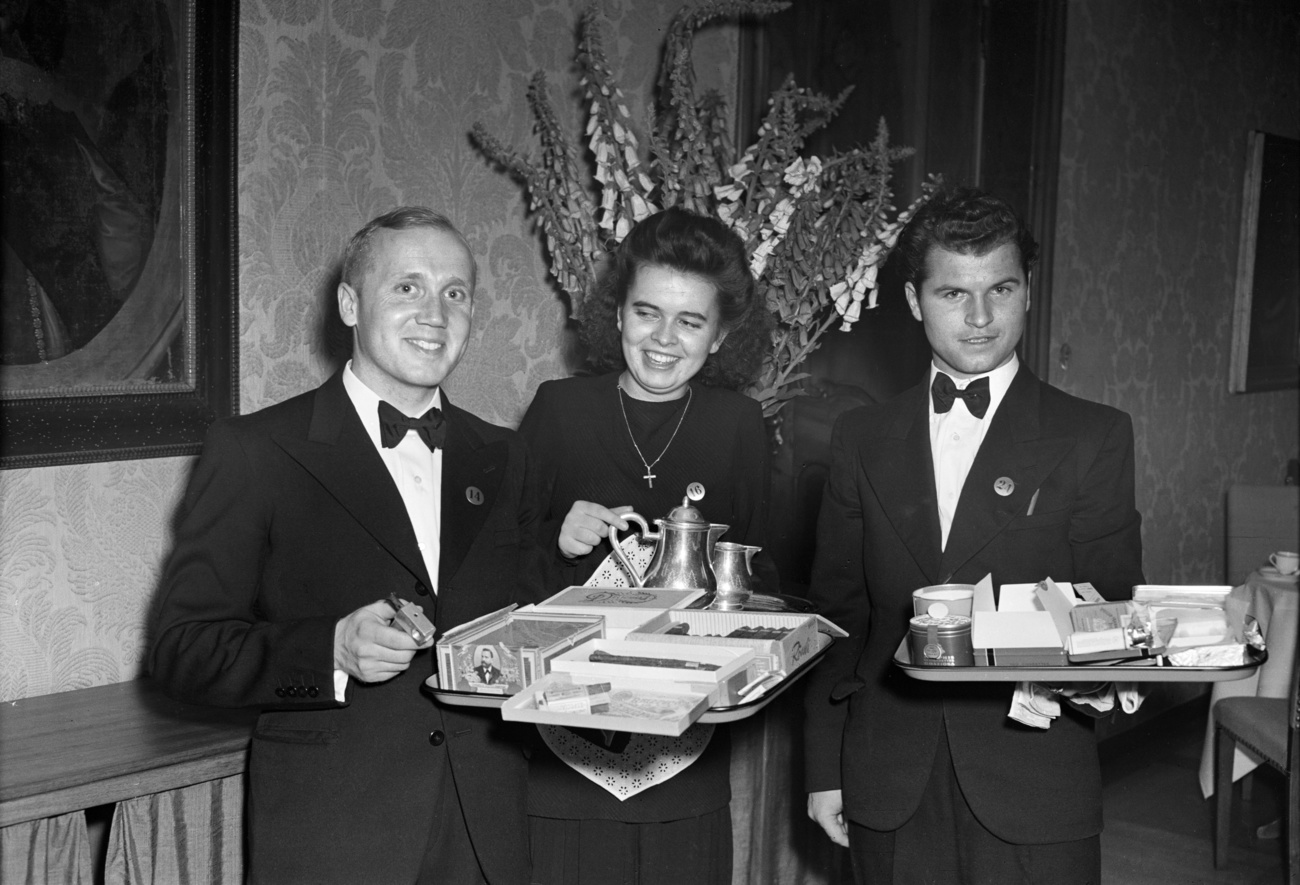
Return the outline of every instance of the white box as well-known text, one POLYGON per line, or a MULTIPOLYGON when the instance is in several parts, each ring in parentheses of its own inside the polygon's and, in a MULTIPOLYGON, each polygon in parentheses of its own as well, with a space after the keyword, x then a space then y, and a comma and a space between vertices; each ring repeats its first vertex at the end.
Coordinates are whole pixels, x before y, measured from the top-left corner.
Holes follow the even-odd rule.
MULTIPOLYGON (((675 610, 664 612, 625 635, 626 641, 750 648, 755 652, 755 675, 764 675, 773 671, 787 673, 795 669, 817 650, 818 618, 812 615, 775 613, 675 610), (757 638, 733 637, 728 634, 743 626, 787 628, 790 632, 780 638, 757 638), (665 634, 674 624, 689 624, 692 633, 684 635, 665 634)), ((829 622, 824 622, 836 630, 829 622)))
POLYGON ((709 694, 709 706, 739 703, 739 690, 755 677, 754 649, 746 648, 626 640, 594 639, 553 658, 550 663, 552 673, 564 673, 587 682, 598 681, 645 680, 702 686, 709 694), (588 659, 596 651, 633 659, 653 659, 715 665, 716 669, 595 662, 588 659))
POLYGON ((611 588, 570 586, 542 602, 519 609, 575 614, 600 615, 604 617, 606 638, 622 638, 627 632, 638 627, 666 610, 682 608, 703 597, 707 591, 696 589, 640 588, 611 588))
POLYGON ((587 728, 675 736, 680 735, 710 707, 710 691, 706 688, 673 681, 599 678, 593 679, 554 672, 505 702, 501 710, 502 719, 579 728, 587 728), (575 683, 590 683, 595 681, 610 682, 610 711, 605 713, 584 713, 558 712, 538 706, 537 697, 549 687, 575 683))

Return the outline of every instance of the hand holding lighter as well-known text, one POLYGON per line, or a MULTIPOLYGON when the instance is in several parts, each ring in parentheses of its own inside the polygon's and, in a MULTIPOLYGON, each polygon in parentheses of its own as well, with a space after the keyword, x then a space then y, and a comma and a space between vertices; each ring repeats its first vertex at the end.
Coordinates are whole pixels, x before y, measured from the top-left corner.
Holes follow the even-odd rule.
POLYGON ((392 624, 407 633, 421 646, 425 645, 434 638, 435 630, 434 626, 423 613, 422 607, 397 597, 396 594, 390 594, 386 601, 394 610, 395 614, 392 624))

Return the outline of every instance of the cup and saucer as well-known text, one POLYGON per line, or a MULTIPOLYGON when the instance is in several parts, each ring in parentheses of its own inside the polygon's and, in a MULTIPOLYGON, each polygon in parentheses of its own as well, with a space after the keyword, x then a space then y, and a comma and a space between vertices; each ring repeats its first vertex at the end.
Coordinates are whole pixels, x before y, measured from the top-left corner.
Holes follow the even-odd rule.
POLYGON ((1280 551, 1269 556, 1268 563, 1260 567, 1260 574, 1269 579, 1277 580, 1296 581, 1300 574, 1300 554, 1288 551, 1280 551))

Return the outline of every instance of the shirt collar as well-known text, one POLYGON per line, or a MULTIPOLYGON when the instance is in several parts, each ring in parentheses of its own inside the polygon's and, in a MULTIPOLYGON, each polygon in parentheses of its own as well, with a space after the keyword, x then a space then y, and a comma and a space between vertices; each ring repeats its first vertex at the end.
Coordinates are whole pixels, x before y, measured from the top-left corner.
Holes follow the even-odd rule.
MULTIPOLYGON (((964 379, 955 377, 952 379, 959 390, 963 390, 972 382, 980 377, 987 377, 989 381, 990 400, 988 409, 983 420, 990 420, 1007 392, 1020 366, 1017 354, 1013 351, 1011 358, 1008 362, 987 374, 964 379)), ((932 385, 936 375, 942 371, 932 362, 929 375, 929 384, 932 385)), ((929 403, 929 414, 932 419, 936 418, 932 397, 928 397, 929 403)))

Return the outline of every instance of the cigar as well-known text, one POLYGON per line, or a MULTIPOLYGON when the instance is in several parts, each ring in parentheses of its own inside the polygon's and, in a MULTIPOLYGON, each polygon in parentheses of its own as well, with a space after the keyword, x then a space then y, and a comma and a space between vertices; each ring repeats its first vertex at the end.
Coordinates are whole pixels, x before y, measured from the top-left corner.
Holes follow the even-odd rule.
POLYGON ((620 655, 600 650, 596 650, 590 653, 588 661, 598 663, 606 663, 622 665, 688 669, 713 671, 719 669, 720 665, 691 660, 686 660, 620 655))

